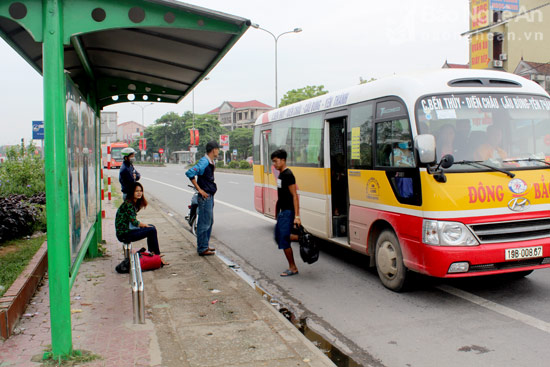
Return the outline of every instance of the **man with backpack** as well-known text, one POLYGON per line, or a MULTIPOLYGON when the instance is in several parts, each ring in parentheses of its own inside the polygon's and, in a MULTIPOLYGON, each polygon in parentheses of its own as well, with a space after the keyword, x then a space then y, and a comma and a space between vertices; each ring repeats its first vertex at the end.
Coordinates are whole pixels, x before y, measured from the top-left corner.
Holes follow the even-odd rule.
POLYGON ((299 201, 297 193, 295 177, 290 169, 286 166, 287 152, 282 149, 274 151, 271 155, 271 159, 275 169, 279 171, 279 175, 277 179, 277 188, 278 198, 276 206, 276 210, 277 222, 275 228, 275 239, 278 245, 278 248, 283 250, 289 265, 288 269, 279 275, 285 277, 299 274, 294 259, 291 242, 299 240, 299 236, 291 233, 293 226, 301 226, 301 220, 299 214, 299 201))

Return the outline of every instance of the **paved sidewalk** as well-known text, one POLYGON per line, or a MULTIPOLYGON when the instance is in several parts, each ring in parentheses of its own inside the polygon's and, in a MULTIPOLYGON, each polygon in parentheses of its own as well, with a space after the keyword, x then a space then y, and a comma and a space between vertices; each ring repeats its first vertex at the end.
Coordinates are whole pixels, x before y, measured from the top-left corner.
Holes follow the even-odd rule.
MULTIPOLYGON (((90 351, 102 357, 83 366, 190 366, 237 366, 246 367, 269 366, 335 366, 332 362, 243 280, 217 257, 200 257, 196 254, 194 238, 189 232, 161 210, 157 201, 152 199, 149 206, 138 215, 139 219, 157 226, 161 251, 170 265, 161 269, 144 273, 146 312, 146 325, 133 324, 131 293, 127 275, 116 274, 114 268, 123 258, 120 244, 116 239, 114 231, 114 218, 116 210, 110 202, 106 205, 106 216, 103 227, 103 236, 107 243, 107 256, 83 263, 71 293, 73 338, 73 348, 90 351)), ((17 329, 18 334, 0 344, 0 366, 40 366, 30 358, 41 354, 51 342, 50 334, 48 286, 47 278, 33 299, 17 329)), ((134 249, 147 246, 144 240, 133 244, 134 249)))

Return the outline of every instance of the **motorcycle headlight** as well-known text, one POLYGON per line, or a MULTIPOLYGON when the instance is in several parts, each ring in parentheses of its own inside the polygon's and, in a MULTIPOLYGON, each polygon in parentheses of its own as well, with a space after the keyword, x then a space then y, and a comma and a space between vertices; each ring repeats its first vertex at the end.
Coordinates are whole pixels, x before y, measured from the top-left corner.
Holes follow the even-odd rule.
POLYGON ((464 224, 457 222, 440 221, 430 220, 423 220, 423 242, 429 245, 442 246, 477 246, 479 243, 468 228, 464 224))

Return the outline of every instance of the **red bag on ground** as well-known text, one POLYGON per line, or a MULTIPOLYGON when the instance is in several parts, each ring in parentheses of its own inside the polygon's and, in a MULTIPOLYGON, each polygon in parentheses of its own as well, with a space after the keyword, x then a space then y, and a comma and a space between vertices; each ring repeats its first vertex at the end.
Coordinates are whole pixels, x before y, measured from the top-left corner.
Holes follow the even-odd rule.
POLYGON ((145 251, 139 251, 140 259, 140 264, 142 271, 153 270, 158 269, 162 267, 162 263, 161 256, 145 251))

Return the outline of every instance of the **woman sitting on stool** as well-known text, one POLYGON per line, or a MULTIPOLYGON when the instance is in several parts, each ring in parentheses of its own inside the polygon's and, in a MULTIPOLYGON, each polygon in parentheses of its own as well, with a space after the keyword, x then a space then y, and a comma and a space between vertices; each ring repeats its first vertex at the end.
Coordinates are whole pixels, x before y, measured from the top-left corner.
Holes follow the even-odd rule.
MULTIPOLYGON (((139 222, 136 217, 138 211, 147 206, 147 201, 143 194, 143 186, 137 182, 130 189, 126 199, 117 210, 115 222, 116 231, 116 235, 119 241, 125 243, 135 242, 142 239, 147 238, 148 251, 154 254, 160 255, 160 253, 156 229, 153 225, 149 225, 139 222)), ((162 265, 169 265, 163 259, 162 265)))

